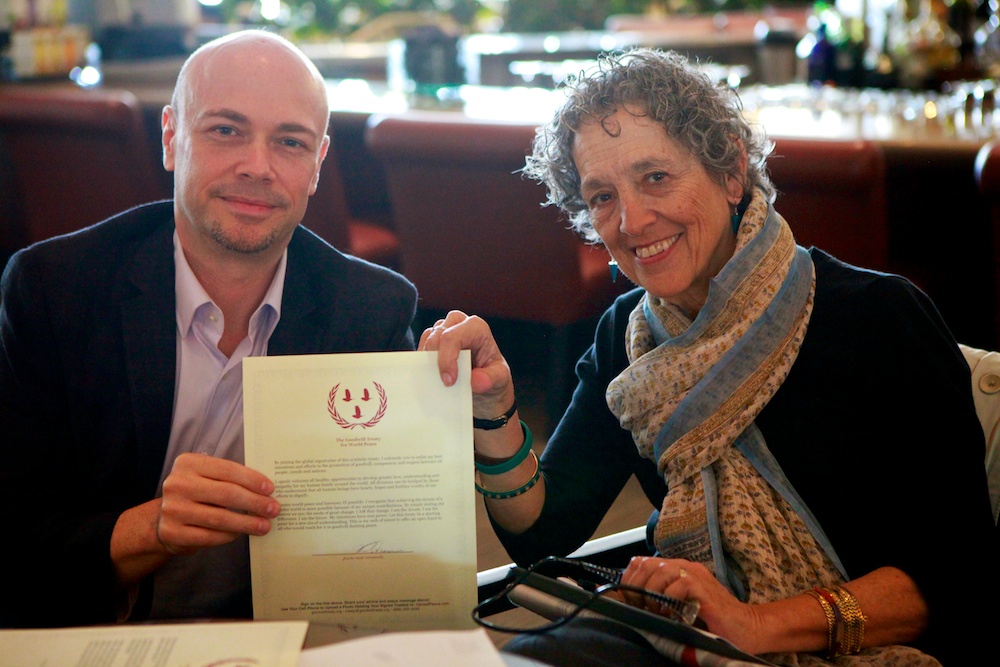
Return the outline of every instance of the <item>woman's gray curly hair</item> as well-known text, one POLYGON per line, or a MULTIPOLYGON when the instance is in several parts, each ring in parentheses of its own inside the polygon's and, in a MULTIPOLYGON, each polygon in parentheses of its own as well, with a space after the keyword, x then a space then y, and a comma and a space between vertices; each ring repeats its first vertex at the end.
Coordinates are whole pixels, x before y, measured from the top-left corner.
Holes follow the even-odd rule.
MULTIPOLYGON (((533 154, 527 158, 523 173, 547 186, 549 204, 556 204, 569 215, 572 226, 588 240, 599 241, 580 191, 581 180, 572 156, 575 133, 587 122, 603 122, 620 108, 627 107, 630 112, 649 116, 660 124, 668 136, 682 145, 701 161, 708 173, 722 183, 728 174, 743 183, 744 196, 758 186, 772 203, 776 193, 764 167, 772 145, 763 132, 752 128, 742 115, 742 102, 728 85, 715 83, 706 73, 679 54, 638 47, 621 53, 601 55, 595 68, 568 79, 564 85, 566 99, 550 121, 538 128, 533 146, 533 154), (744 148, 747 156, 746 171, 741 169, 744 148)), ((618 131, 612 126, 603 125, 611 135, 618 131)))

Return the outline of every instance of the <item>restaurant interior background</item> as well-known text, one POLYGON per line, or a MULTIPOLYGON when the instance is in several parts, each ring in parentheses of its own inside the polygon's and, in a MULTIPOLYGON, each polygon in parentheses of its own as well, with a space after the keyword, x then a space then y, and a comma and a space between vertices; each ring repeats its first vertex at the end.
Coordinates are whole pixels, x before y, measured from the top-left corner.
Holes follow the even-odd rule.
MULTIPOLYGON (((384 166, 369 147, 372 116, 446 110, 491 129, 509 122, 538 123, 553 105, 556 84, 591 63, 599 52, 639 45, 678 50, 700 61, 713 76, 739 90, 746 113, 777 140, 776 158, 786 157, 792 139, 814 142, 804 154, 809 163, 784 170, 793 175, 810 174, 806 196, 818 187, 846 187, 851 164, 825 164, 820 147, 876 146, 886 214, 861 232, 827 232, 820 245, 849 260, 906 275, 931 294, 961 341, 982 347, 1000 347, 1000 237, 994 203, 999 200, 978 182, 978 155, 1000 130, 1000 110, 993 97, 1000 70, 999 0, 593 0, 0 0, 0 97, 58 87, 129 91, 143 110, 149 150, 164 196, 170 197, 170 177, 158 167, 159 115, 185 56, 203 42, 237 28, 257 26, 279 31, 298 43, 327 77, 331 100, 336 168, 345 193, 339 196, 347 215, 391 229, 402 221, 384 166)), ((3 218, 17 207, 19 173, 0 157, 0 253, 8 254, 34 239, 3 218)), ((330 241, 315 218, 332 210, 317 196, 310 207, 310 225, 330 241)), ((485 152, 492 133, 483 130, 474 151, 485 152)), ((778 182, 790 207, 796 185, 778 182)), ((53 193, 38 196, 47 205, 66 184, 52 183, 53 193)), ((814 213, 828 208, 804 198, 805 210, 814 213)), ((479 202, 480 209, 501 196, 496 189, 479 202)), ((0 116, 0 148, 10 125, 0 116)), ((816 242, 806 230, 796 229, 805 241, 816 242)), ((480 168, 464 162, 452 172, 480 168)))
MULTIPOLYGON (((460 50, 473 50, 489 36, 548 34, 550 39, 544 50, 564 57, 573 49, 556 43, 574 34, 636 32, 723 38, 733 41, 752 40, 757 56, 748 74, 754 80, 781 83, 793 80, 813 80, 860 87, 938 88, 947 81, 995 77, 1000 63, 997 0, 840 0, 812 2, 801 0, 0 0, 0 76, 7 80, 56 74, 87 61, 128 61, 185 54, 204 41, 237 27, 258 26, 276 29, 300 43, 310 45, 382 44, 401 37, 411 41, 458 39, 460 50), (761 57, 765 48, 770 50, 769 63, 761 57)), ((446 83, 476 83, 460 72, 441 72, 446 83)), ((552 78, 541 76, 542 86, 552 78)))

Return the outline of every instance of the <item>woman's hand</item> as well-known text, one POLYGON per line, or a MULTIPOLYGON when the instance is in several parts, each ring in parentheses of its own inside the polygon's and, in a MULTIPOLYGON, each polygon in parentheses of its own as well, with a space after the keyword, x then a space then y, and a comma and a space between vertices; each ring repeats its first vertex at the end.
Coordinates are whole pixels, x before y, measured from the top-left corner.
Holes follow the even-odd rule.
POLYGON ((452 311, 423 332, 419 341, 418 350, 438 351, 438 364, 442 380, 447 387, 453 385, 457 378, 458 369, 457 360, 459 352, 464 349, 470 350, 472 355, 472 369, 471 384, 473 395, 474 414, 480 418, 493 419, 505 413, 514 402, 514 388, 510 369, 497 344, 487 323, 479 316, 470 316, 460 311, 452 311))
MULTIPOLYGON (((453 386, 458 374, 457 358, 461 350, 470 349, 472 358, 471 386, 473 394, 473 413, 475 417, 492 420, 506 413, 516 401, 510 368, 500 351, 489 327, 483 319, 457 311, 452 311, 421 334, 418 350, 437 350, 440 374, 445 386, 453 386)), ((519 533, 529 528, 537 520, 544 502, 544 479, 540 479, 526 492, 514 497, 499 499, 488 498, 486 502, 492 519, 509 532, 519 533)), ((516 409, 506 424, 499 429, 474 429, 474 443, 477 459, 502 461, 512 458, 526 442, 519 415, 516 409)), ((531 477, 538 460, 529 455, 514 468, 505 472, 481 476, 481 484, 493 491, 506 491, 520 487, 531 477)))
MULTIPOLYGON (((716 580, 713 574, 702 564, 680 559, 666 559, 654 557, 633 557, 624 573, 621 584, 654 592, 680 600, 696 600, 700 605, 698 620, 708 631, 727 639, 745 651, 752 653, 759 653, 756 639, 759 635, 761 620, 754 606, 741 602, 716 580)), ((628 603, 655 613, 665 615, 660 603, 648 596, 628 591, 621 592, 628 603)))
MULTIPOLYGON (((686 560, 649 557, 634 557, 624 572, 621 583, 683 600, 697 600, 700 606, 698 618, 707 630, 728 640, 751 654, 822 651, 829 648, 829 626, 822 608, 813 597, 805 593, 767 603, 751 604, 740 602, 723 587, 705 566, 686 560)), ((910 643, 927 629, 929 614, 927 604, 912 578, 897 568, 883 567, 843 584, 856 599, 866 618, 863 647, 910 643)), ((641 594, 622 592, 628 603, 661 614, 660 604, 641 594)))

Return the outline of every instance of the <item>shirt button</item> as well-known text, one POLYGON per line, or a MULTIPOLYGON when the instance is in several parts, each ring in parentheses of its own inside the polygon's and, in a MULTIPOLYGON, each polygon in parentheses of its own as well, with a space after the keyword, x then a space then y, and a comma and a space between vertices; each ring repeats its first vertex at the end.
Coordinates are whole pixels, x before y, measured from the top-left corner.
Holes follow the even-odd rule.
POLYGON ((1000 392, 1000 375, 993 373, 989 373, 980 378, 979 387, 985 394, 992 394, 1000 392))

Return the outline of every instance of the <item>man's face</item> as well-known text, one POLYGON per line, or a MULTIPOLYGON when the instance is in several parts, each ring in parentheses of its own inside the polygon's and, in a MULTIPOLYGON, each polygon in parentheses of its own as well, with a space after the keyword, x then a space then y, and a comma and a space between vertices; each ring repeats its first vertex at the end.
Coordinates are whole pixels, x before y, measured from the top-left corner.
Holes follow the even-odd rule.
POLYGON ((164 166, 175 175, 175 215, 178 232, 186 249, 242 255, 279 255, 304 214, 309 196, 315 192, 320 166, 327 150, 325 92, 295 55, 273 44, 234 43, 204 54, 192 68, 178 108, 164 110, 164 166))

